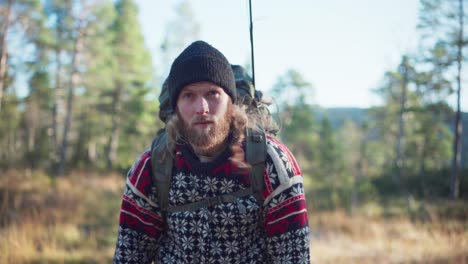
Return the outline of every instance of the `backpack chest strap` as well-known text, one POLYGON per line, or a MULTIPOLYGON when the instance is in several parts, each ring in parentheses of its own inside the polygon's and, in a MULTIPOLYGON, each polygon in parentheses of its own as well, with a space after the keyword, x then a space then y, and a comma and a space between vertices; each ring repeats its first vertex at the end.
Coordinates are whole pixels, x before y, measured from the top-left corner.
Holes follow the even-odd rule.
POLYGON ((177 206, 171 206, 167 207, 167 212, 170 213, 182 211, 193 211, 205 207, 212 207, 218 204, 234 202, 238 198, 253 194, 252 188, 248 187, 250 188, 243 189, 236 192, 231 193, 208 198, 198 201, 191 203, 186 204, 177 206))

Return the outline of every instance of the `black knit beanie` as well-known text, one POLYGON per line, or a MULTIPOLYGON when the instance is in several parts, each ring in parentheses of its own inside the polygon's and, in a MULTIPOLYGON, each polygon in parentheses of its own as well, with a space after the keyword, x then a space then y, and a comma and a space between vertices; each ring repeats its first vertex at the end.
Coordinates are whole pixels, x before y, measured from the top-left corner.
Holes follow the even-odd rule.
POLYGON ((174 61, 171 67, 168 79, 168 85, 170 96, 172 109, 176 109, 177 100, 182 88, 189 84, 196 82, 207 81, 211 82, 223 88, 226 93, 230 96, 234 103, 236 99, 235 80, 231 66, 227 59, 220 51, 203 41, 196 41, 187 47, 174 61))

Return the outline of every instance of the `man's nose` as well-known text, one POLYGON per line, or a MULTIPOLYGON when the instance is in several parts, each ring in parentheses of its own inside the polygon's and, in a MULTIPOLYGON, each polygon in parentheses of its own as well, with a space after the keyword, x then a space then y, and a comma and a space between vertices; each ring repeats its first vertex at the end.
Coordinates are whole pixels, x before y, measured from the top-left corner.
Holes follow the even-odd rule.
POLYGON ((204 97, 200 96, 201 97, 198 97, 195 103, 195 108, 196 114, 200 115, 207 114, 209 111, 209 106, 207 101, 204 97))

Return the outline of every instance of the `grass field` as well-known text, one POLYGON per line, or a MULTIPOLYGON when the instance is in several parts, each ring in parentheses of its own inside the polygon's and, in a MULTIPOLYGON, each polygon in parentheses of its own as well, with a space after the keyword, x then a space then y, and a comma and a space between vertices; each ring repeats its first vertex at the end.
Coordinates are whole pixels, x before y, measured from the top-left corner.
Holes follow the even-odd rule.
MULTIPOLYGON (((125 179, 120 175, 101 175, 94 173, 75 173, 62 178, 52 178, 42 173, 22 171, 9 171, 0 177, 0 263, 111 263, 116 235, 120 201, 125 179)), ((397 203, 391 208, 375 204, 368 204, 359 208, 352 214, 342 210, 320 212, 310 208, 311 246, 312 263, 468 263, 468 205, 466 201, 412 201, 412 211, 397 203)))

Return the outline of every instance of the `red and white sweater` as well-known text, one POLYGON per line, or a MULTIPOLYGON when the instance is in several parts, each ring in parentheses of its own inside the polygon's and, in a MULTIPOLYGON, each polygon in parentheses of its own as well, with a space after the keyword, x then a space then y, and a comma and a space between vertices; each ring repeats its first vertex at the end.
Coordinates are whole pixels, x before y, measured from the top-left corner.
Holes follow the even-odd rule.
MULTIPOLYGON (((121 207, 120 222, 114 258, 114 263, 197 263, 309 263, 309 232, 306 203, 301 172, 295 159, 289 150, 275 138, 267 137, 267 154, 264 177, 266 185, 263 195, 265 200, 263 207, 259 206, 252 195, 239 198, 234 203, 225 203, 192 211, 168 213, 167 218, 163 219, 157 201, 152 173, 151 154, 149 150, 143 153, 129 171, 121 207), (262 224, 260 214, 261 209, 265 211, 262 224)), ((230 152, 226 151, 210 163, 201 163, 187 147, 179 146, 176 153, 176 160, 169 195, 169 206, 181 205, 228 193, 232 193, 249 186, 249 178, 244 175, 232 173, 233 169, 229 158, 230 152)))

